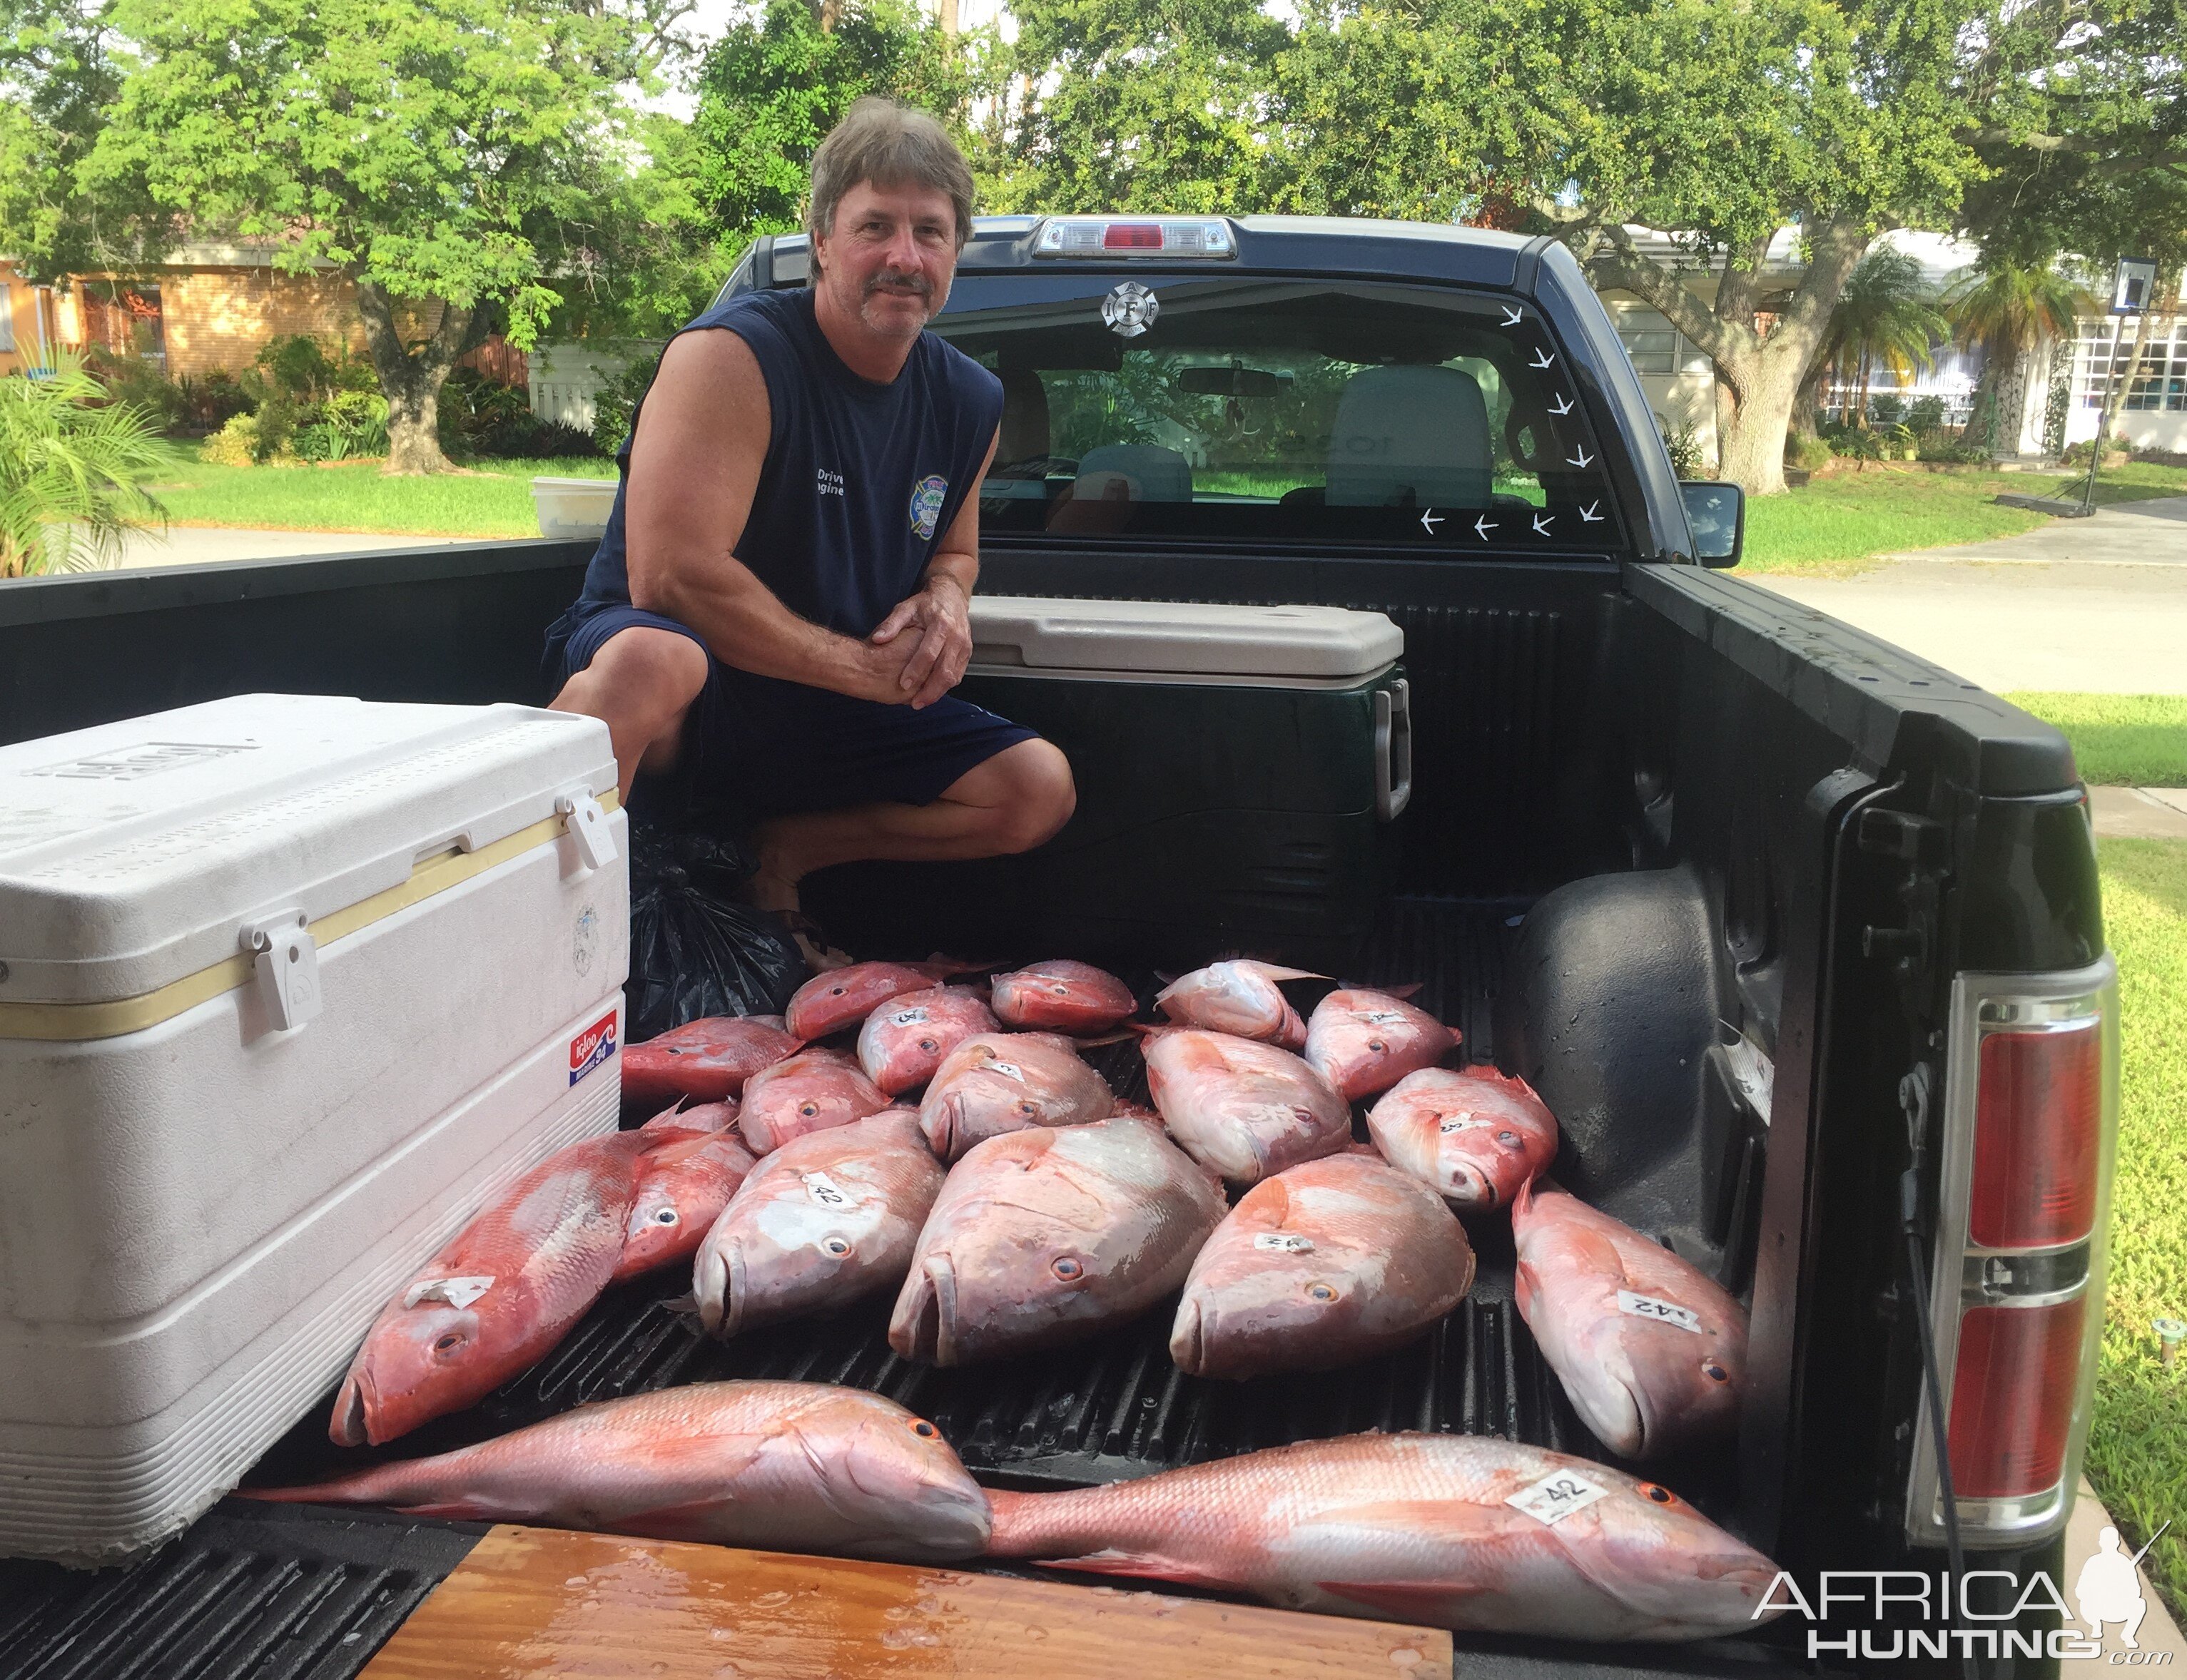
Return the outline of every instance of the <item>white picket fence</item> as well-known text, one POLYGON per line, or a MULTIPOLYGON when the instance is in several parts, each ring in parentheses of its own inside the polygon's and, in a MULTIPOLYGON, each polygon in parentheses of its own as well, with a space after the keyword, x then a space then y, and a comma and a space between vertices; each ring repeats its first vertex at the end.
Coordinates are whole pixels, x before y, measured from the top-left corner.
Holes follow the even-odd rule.
POLYGON ((659 351, 659 341, 618 340, 611 341, 576 341, 540 345, 528 357, 530 400, 532 412, 537 417, 589 432, 595 419, 597 395, 604 385, 634 361, 659 351))

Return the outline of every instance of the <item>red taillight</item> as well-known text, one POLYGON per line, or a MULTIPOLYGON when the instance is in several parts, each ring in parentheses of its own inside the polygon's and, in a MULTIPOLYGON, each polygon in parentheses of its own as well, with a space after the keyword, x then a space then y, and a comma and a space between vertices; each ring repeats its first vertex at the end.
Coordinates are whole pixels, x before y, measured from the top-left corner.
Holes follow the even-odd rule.
POLYGON ((2103 1044, 2100 1022, 2092 1020, 2068 1030, 1993 1031, 1983 1037, 1980 1050, 1972 1177, 1968 1214, 1970 1239, 1982 1247, 2006 1249, 2054 1245, 2080 1241, 2091 1234, 2095 1216, 2102 1112, 2103 1044))
POLYGON ((1105 228, 1103 237, 1104 248, 1109 250, 1161 250, 1163 244, 1163 233, 1160 224, 1112 223, 1105 228))
POLYGON ((2032 1307, 1975 1306, 1962 1317, 1949 1418, 1949 1448, 1955 1494, 1961 1499, 2020 1497, 2050 1490, 2061 1481, 2072 1421, 2085 1318, 2086 1297, 2080 1296, 2032 1307))

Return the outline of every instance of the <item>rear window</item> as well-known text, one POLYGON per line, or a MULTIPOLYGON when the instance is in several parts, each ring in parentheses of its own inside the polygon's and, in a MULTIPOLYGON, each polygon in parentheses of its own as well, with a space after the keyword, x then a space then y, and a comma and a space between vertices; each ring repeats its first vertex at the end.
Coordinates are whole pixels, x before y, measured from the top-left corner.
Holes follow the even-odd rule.
POLYGON ((1622 536, 1598 446, 1561 352, 1532 307, 1483 296, 1341 281, 1262 280, 1045 272, 1006 278, 962 276, 934 329, 999 376, 1006 396, 1000 441, 981 496, 982 531, 1092 539, 1127 535, 1412 544, 1443 551, 1605 549, 1622 536))

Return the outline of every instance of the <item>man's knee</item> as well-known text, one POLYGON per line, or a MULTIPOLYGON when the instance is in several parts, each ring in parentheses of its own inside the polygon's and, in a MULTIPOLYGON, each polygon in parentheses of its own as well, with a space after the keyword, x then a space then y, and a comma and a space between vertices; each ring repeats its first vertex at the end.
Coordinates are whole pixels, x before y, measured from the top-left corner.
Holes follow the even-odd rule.
POLYGON ((605 641, 583 671, 573 675, 554 702, 555 707, 606 716, 621 714, 655 724, 679 716, 704 687, 710 665, 705 649, 690 638, 674 632, 636 626, 619 632, 605 641))
POLYGON ((1005 753, 1010 784, 1006 797, 998 803, 998 844, 1004 851, 1019 852, 1034 848, 1053 837, 1067 823, 1076 808, 1075 784, 1067 757, 1051 743, 1037 738, 1020 744, 1005 753))

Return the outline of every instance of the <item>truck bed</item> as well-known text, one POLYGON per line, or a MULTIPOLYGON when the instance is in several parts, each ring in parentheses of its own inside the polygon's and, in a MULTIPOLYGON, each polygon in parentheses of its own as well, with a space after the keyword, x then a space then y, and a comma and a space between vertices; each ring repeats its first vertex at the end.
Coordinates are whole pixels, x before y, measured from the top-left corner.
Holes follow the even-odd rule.
MULTIPOLYGON (((902 1361, 887 1346, 888 1298, 835 1318, 774 1326, 723 1344, 706 1337, 677 1301, 689 1290, 689 1271, 676 1267, 610 1291, 548 1360, 466 1412, 436 1421, 385 1450, 342 1450, 328 1441, 323 1404, 297 1424, 250 1475, 257 1486, 310 1481, 380 1458, 447 1450, 535 1422, 578 1404, 696 1381, 739 1378, 825 1381, 873 1389, 931 1419, 978 1476, 998 1487, 1053 1488, 1110 1481, 1287 1442, 1374 1430, 1495 1435, 1594 1458, 1605 1452, 1576 1417, 1515 1309, 1508 1221, 1492 1217, 1470 1226, 1481 1266, 1473 1294, 1422 1340, 1393 1355, 1334 1373, 1237 1384, 1185 1378, 1167 1357, 1171 1302, 1082 1347, 999 1364, 942 1371, 902 1361)), ((484 1525, 228 1500, 166 1550, 130 1569, 76 1573, 43 1565, 0 1563, 0 1674, 31 1680, 233 1676, 239 1680, 332 1680, 353 1674, 486 1530, 484 1525)), ((1493 1060, 1498 986, 1522 903, 1408 896, 1388 902, 1377 936, 1349 980, 1422 985, 1416 1001, 1460 1029, 1470 1059, 1493 1060)), ((1735 1467, 1721 1453, 1660 1473, 1721 1523, 1737 1525, 1735 1467)), ((1097 1049, 1093 1057, 1122 1095, 1145 1101, 1144 1069, 1133 1043, 1097 1049)), ((1149 969, 1128 976, 1148 992, 1156 982, 1149 969)), ((1525 1642, 1487 1640, 1480 1649, 1518 1649, 1525 1642)))

